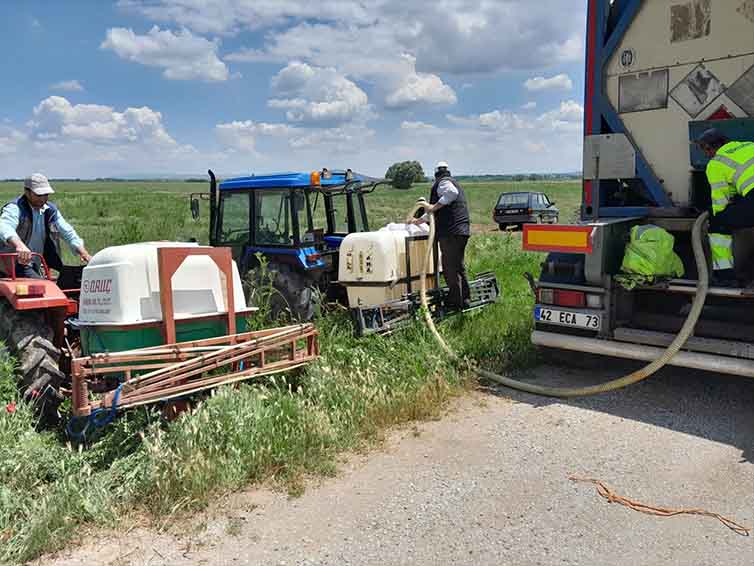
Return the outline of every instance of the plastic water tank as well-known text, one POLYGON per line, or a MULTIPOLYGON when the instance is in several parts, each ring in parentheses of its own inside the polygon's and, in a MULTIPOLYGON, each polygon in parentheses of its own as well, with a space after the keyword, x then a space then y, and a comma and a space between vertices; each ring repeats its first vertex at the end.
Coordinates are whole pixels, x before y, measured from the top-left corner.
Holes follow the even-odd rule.
MULTIPOLYGON (((409 228, 404 225, 391 225, 385 229, 374 232, 355 233, 347 235, 341 243, 339 251, 339 268, 338 279, 347 289, 350 308, 374 306, 402 298, 408 291, 407 283, 410 276, 412 283, 412 290, 418 290, 420 269, 426 252, 427 239, 413 239, 406 241, 409 237, 424 235, 422 231, 409 228), (409 262, 411 273, 408 273, 409 262), (407 248, 409 258, 407 262, 407 248)), ((433 274, 434 258, 426 273, 433 274)))
MULTIPOLYGON (((82 324, 130 324, 162 320, 157 249, 167 247, 199 246, 195 244, 168 242, 147 242, 106 248, 94 255, 83 271, 78 319, 82 324)), ((188 256, 172 278, 175 319, 228 312, 225 302, 225 285, 222 274, 212 259, 205 256, 188 256)), ((237 267, 233 261, 233 287, 236 312, 253 311, 247 307, 237 267)))

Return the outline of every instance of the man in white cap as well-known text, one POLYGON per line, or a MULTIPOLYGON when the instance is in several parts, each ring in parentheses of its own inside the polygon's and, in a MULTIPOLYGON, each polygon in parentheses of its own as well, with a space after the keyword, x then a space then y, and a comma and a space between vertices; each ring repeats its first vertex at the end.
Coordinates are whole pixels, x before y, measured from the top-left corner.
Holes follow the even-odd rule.
POLYGON ((470 293, 464 260, 466 247, 470 234, 470 217, 464 190, 452 176, 447 162, 439 161, 435 168, 435 181, 431 189, 430 206, 425 208, 425 215, 413 221, 414 224, 429 222, 428 212, 434 212, 436 222, 436 235, 440 248, 443 274, 449 289, 447 305, 450 309, 461 310, 469 306, 470 293))
MULTIPOLYGON (((50 268, 58 270, 62 268, 59 243, 61 237, 81 260, 86 263, 91 259, 83 241, 54 205, 48 202, 49 196, 55 192, 44 175, 36 173, 24 179, 24 194, 4 206, 0 212, 0 253, 17 253, 16 272, 17 277, 42 278, 40 262, 32 257, 33 253, 42 255, 50 268)), ((10 258, 0 256, 0 272, 9 275, 12 269, 10 258)))

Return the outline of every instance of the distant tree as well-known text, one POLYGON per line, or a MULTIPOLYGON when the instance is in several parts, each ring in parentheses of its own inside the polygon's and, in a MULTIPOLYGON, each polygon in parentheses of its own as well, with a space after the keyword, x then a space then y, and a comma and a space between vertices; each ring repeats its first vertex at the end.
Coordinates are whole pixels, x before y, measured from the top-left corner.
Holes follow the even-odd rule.
POLYGON ((405 190, 410 188, 414 182, 420 182, 425 180, 425 175, 421 164, 417 161, 405 161, 396 163, 389 167, 385 175, 386 178, 392 180, 392 185, 396 188, 405 190))

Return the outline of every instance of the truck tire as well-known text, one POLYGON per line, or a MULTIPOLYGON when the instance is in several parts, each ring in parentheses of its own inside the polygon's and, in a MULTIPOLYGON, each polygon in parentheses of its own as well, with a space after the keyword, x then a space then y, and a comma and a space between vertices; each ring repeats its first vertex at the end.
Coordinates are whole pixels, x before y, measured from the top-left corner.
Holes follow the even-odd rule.
POLYGON ((15 358, 17 363, 16 370, 20 390, 24 399, 35 403, 41 422, 45 424, 54 424, 59 418, 57 409, 62 399, 59 390, 66 376, 59 368, 58 364, 61 352, 52 342, 54 333, 46 322, 42 313, 30 311, 16 311, 5 300, 0 300, 0 341, 4 342, 9 351, 15 358))
MULTIPOLYGON (((295 271, 291 266, 283 264, 269 264, 267 268, 269 275, 266 281, 262 281, 262 275, 258 268, 250 271, 251 286, 269 285, 271 280, 274 291, 269 297, 271 313, 272 318, 289 317, 294 320, 304 322, 312 320, 314 316, 314 283, 302 274, 295 271)), ((256 294, 252 292, 250 296, 251 306, 261 306, 255 303, 256 294)))

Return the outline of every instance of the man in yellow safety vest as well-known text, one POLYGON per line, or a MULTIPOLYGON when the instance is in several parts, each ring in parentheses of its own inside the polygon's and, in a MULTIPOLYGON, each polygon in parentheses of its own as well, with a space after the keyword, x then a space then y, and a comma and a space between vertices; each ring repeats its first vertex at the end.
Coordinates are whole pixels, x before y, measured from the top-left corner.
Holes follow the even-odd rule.
POLYGON ((716 279, 725 279, 727 274, 733 273, 740 286, 747 286, 754 283, 754 141, 731 141, 718 130, 713 128, 705 131, 696 142, 710 159, 706 169, 706 174, 711 188, 712 214, 710 221, 709 240, 714 271, 716 279))

